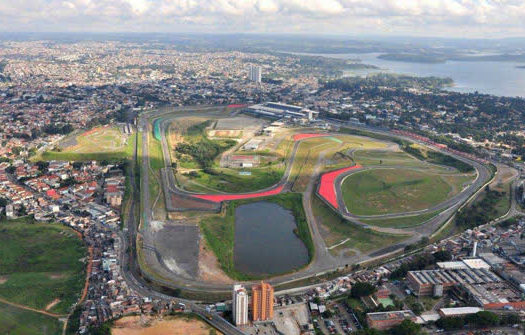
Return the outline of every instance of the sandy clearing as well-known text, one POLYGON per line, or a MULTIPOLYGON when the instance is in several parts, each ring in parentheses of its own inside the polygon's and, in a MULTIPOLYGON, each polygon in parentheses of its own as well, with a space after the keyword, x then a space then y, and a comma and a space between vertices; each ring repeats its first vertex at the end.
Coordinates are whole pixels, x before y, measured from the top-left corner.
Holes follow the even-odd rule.
POLYGON ((212 328, 200 320, 188 319, 180 317, 167 317, 163 319, 156 319, 140 316, 130 316, 115 321, 112 331, 112 335, 189 335, 209 335, 212 328))
POLYGON ((220 283, 226 283, 228 284, 233 282, 222 270, 215 255, 206 245, 205 241, 202 237, 199 246, 199 255, 198 259, 199 265, 198 275, 199 279, 207 282, 220 283))

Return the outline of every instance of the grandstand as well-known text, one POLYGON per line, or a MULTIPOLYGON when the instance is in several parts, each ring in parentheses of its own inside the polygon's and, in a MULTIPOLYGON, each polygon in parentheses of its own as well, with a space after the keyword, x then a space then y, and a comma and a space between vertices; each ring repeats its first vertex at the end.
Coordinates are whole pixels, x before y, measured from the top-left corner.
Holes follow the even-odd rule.
POLYGON ((274 118, 279 119, 284 118, 288 118, 301 119, 306 118, 310 120, 316 119, 319 113, 319 112, 309 110, 305 108, 298 106, 291 105, 275 102, 267 102, 265 103, 249 106, 246 110, 245 108, 245 112, 262 116, 274 118))

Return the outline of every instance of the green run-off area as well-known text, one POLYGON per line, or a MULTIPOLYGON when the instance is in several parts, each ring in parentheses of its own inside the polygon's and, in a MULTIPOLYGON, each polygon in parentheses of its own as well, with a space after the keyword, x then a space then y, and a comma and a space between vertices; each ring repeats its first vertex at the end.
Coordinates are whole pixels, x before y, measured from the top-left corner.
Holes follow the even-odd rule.
POLYGON ((414 170, 402 169, 373 169, 352 174, 343 181, 342 188, 344 202, 350 212, 357 215, 376 215, 390 213, 409 212, 429 208, 445 200, 452 190, 451 186, 438 175, 414 170))

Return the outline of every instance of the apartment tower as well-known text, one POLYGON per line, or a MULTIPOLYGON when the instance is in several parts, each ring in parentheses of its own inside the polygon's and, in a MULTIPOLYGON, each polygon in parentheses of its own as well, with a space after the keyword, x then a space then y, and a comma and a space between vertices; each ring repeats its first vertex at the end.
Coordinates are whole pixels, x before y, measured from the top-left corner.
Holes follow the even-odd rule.
POLYGON ((270 284, 262 282, 257 285, 252 286, 252 315, 254 321, 264 321, 269 320, 273 318, 273 311, 274 289, 270 284))
POLYGON ((261 83, 262 77, 262 68, 259 66, 255 66, 251 65, 249 69, 249 80, 253 81, 257 83, 261 83))
POLYGON ((233 295, 232 314, 235 325, 240 326, 248 324, 248 295, 246 289, 241 285, 234 285, 233 290, 233 295))

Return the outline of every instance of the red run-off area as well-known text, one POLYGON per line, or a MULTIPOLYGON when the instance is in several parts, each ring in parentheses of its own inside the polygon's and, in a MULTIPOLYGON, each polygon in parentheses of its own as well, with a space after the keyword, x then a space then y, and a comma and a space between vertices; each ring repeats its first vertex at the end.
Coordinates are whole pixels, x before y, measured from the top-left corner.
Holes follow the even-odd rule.
POLYGON ((264 197, 279 194, 283 190, 284 186, 282 185, 276 188, 263 192, 254 193, 246 194, 226 194, 204 195, 194 195, 194 197, 215 202, 219 202, 232 200, 247 199, 260 197, 264 197))
POLYGON ((309 138, 322 137, 331 136, 328 134, 310 133, 304 133, 302 134, 297 134, 293 136, 293 140, 296 141, 298 141, 309 138))
POLYGON ((335 208, 338 209, 339 207, 335 190, 335 179, 341 174, 354 169, 361 168, 361 165, 355 165, 353 166, 339 169, 334 171, 328 172, 322 175, 318 192, 321 197, 329 203, 335 208))

